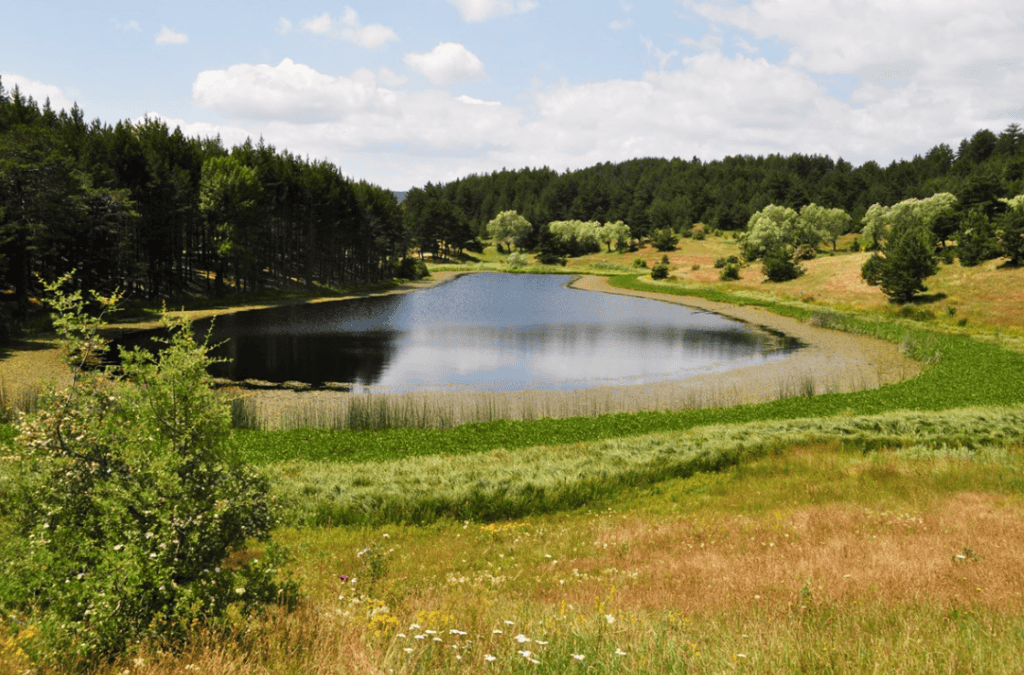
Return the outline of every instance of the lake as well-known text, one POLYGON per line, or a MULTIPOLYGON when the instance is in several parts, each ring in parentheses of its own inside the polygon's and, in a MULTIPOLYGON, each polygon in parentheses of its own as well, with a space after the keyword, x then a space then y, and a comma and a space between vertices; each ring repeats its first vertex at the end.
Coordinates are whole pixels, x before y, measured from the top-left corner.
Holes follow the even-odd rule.
MULTIPOLYGON (((658 301, 572 289, 570 275, 473 273, 422 291, 396 295, 242 312, 216 318, 212 340, 227 341, 216 353, 230 360, 213 368, 214 375, 235 380, 299 381, 318 386, 327 383, 350 383, 353 391, 400 392, 439 389, 510 391, 534 389, 568 390, 607 385, 626 385, 685 378, 702 373, 757 364, 784 357, 801 347, 799 341, 714 314, 658 301)), ((197 331, 205 334, 209 322, 196 322, 197 331)))

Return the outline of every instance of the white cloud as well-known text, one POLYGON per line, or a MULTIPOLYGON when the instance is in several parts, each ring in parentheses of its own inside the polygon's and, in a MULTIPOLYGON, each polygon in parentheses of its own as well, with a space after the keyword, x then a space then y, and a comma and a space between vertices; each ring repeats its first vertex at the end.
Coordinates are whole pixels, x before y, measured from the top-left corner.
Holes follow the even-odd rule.
POLYGON ((60 88, 39 82, 14 74, 0 73, 0 83, 9 97, 16 85, 22 95, 33 98, 40 107, 49 99, 52 110, 57 111, 66 110, 70 111, 75 104, 65 96, 60 88))
POLYGON ((137 32, 141 30, 140 24, 136 20, 132 20, 125 24, 122 24, 115 20, 112 22, 115 29, 125 31, 129 31, 129 30, 137 32))
POLYGON ((166 26, 161 26, 160 31, 154 40, 157 45, 180 44, 184 44, 188 42, 188 37, 184 34, 176 32, 166 26))
POLYGON ((378 24, 365 26, 360 23, 357 13, 350 7, 346 7, 344 15, 335 21, 328 12, 319 17, 302 22, 302 27, 307 30, 319 34, 326 35, 370 49, 379 48, 392 41, 398 40, 398 36, 391 28, 378 24))
POLYGON ((525 13, 537 7, 538 3, 534 0, 448 0, 459 9, 465 21, 472 22, 478 22, 501 16, 506 16, 518 13, 525 13))
POLYGON ((389 91, 378 87, 375 75, 369 71, 358 71, 351 77, 338 77, 322 74, 309 67, 286 58, 278 66, 240 64, 221 70, 202 71, 197 77, 192 87, 193 99, 199 107, 217 109, 241 118, 279 118, 299 120, 340 118, 354 111, 387 108, 393 97, 389 91))
POLYGON ((293 27, 291 22, 287 18, 281 17, 278 21, 276 31, 282 35, 287 34, 291 31, 293 27))
POLYGON ((404 58, 405 63, 425 76, 436 84, 447 82, 478 80, 487 80, 481 60, 462 45, 457 43, 440 43, 433 51, 423 54, 406 54, 404 58))
POLYGON ((1024 27, 1024 15, 1017 0, 975 0, 968 6, 952 0, 757 0, 743 5, 728 5, 717 2, 694 2, 689 5, 706 18, 738 27, 760 38, 777 38, 793 47, 788 63, 814 72, 851 73, 875 64, 910 60, 942 69, 951 64, 998 58, 1021 58, 1020 32, 1024 27))
POLYGON ((364 69, 348 77, 326 75, 285 58, 278 66, 240 64, 227 69, 200 73, 193 85, 193 98, 197 105, 248 121, 245 125, 254 137, 260 135, 293 151, 303 150, 319 156, 332 148, 338 156, 354 149, 373 148, 384 150, 395 148, 415 152, 419 149, 443 150, 455 154, 511 144, 522 113, 502 105, 465 96, 455 97, 436 91, 410 93, 398 92, 380 85, 380 76, 364 69))

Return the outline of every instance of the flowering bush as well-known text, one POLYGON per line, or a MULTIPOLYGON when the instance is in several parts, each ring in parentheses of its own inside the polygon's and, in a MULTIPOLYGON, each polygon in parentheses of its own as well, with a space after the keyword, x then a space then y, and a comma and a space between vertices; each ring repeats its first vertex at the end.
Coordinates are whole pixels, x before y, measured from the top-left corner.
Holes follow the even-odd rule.
POLYGON ((85 367, 107 346, 98 333, 99 319, 86 315, 81 294, 59 291, 66 278, 47 288, 56 294, 54 323, 62 339, 75 380, 67 390, 46 392, 36 413, 22 416, 8 466, 11 476, 0 510, 12 531, 0 553, 5 573, 0 580, 0 605, 9 618, 41 627, 34 655, 40 661, 89 663, 114 655, 147 638, 176 639, 202 621, 222 616, 230 605, 246 615, 272 601, 294 598, 295 584, 276 582, 277 553, 236 566, 225 562, 251 538, 266 540, 274 520, 267 479, 230 456, 224 444, 229 432, 229 408, 210 388, 208 344, 195 342, 188 323, 164 322, 171 335, 159 357, 143 351, 123 352, 120 372, 85 367))

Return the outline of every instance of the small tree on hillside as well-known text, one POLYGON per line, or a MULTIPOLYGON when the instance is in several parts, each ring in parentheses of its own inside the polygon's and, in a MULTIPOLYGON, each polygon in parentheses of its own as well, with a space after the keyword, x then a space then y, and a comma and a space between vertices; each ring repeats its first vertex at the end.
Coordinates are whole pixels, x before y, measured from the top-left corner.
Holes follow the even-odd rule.
POLYGON ((505 243, 511 251, 512 243, 518 243, 531 229, 531 224, 524 217, 514 210, 508 210, 500 213, 486 225, 488 234, 495 242, 505 243))
POLYGON ((923 280, 937 271, 934 235, 917 213, 908 209, 900 212, 891 221, 889 235, 882 248, 882 255, 869 261, 874 268, 869 275, 866 270, 863 275, 877 278, 882 291, 895 303, 906 303, 913 299, 916 294, 926 291, 923 280))

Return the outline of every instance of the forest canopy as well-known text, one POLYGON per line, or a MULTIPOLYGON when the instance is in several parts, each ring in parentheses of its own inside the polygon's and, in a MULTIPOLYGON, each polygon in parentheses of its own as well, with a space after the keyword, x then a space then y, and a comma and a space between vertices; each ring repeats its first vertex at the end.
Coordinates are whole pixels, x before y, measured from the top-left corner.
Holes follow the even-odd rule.
MULTIPOLYGON (((333 163, 302 158, 257 140, 227 149, 219 138, 192 138, 158 120, 87 122, 79 106, 60 113, 0 84, 0 296, 15 300, 0 313, 23 313, 42 282, 74 270, 81 288, 105 292, 122 287, 130 296, 160 299, 186 294, 257 290, 269 284, 348 285, 379 282, 394 276, 406 254, 458 257, 478 249, 499 213, 514 214, 517 227, 499 237, 521 250, 565 249, 562 229, 573 223, 570 248, 613 247, 659 234, 665 238, 703 229, 742 231, 767 206, 800 215, 795 221, 818 242, 835 245, 837 237, 875 223, 866 233, 869 247, 877 247, 887 234, 879 216, 907 205, 937 207, 929 217, 939 245, 955 239, 978 260, 1001 248, 1020 260, 1017 220, 1007 219, 1007 200, 1024 192, 1024 131, 1014 123, 998 134, 983 129, 953 148, 941 142, 926 153, 882 167, 872 160, 856 167, 846 160, 817 155, 730 156, 719 160, 641 158, 559 173, 547 167, 499 171, 411 189, 400 204, 392 191, 347 177, 333 163)), ((801 235, 791 245, 808 244, 801 235)))

